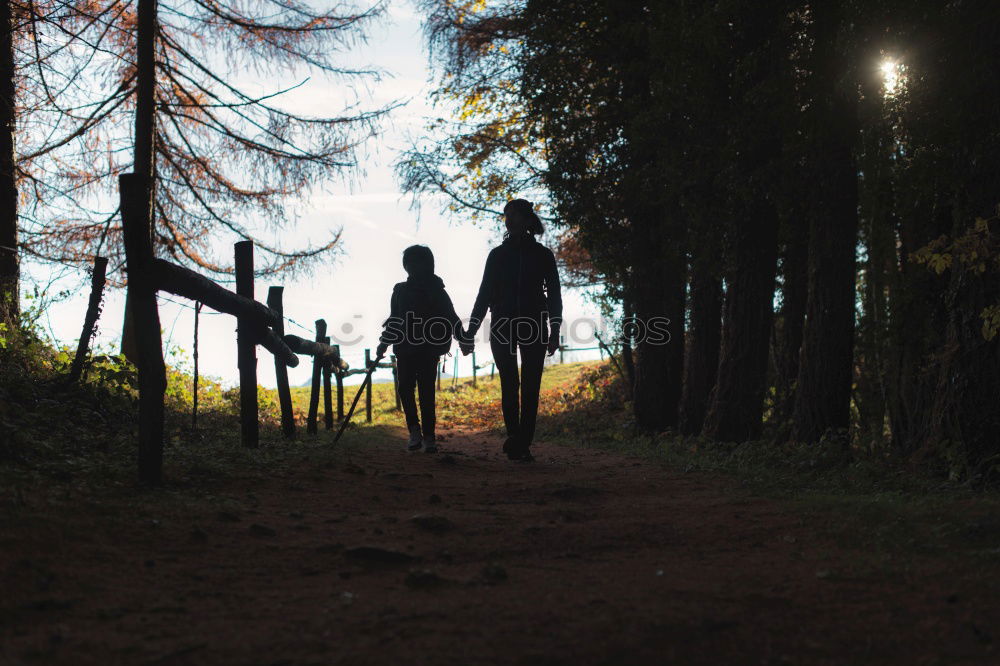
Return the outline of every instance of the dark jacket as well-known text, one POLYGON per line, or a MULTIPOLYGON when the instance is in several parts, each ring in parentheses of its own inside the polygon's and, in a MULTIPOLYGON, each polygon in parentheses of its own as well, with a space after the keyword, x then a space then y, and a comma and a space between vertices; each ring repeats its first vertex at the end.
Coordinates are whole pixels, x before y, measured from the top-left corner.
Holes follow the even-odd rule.
POLYGON ((488 256, 481 285, 473 308, 468 335, 474 335, 485 317, 488 307, 492 316, 491 337, 495 337, 503 321, 522 318, 535 322, 542 333, 558 338, 562 317, 562 305, 559 275, 554 255, 550 250, 537 242, 529 235, 518 238, 508 238, 499 246, 493 249, 488 256))
POLYGON ((411 276, 404 282, 397 283, 394 287, 390 303, 390 317, 385 321, 380 340, 381 345, 392 345, 395 354, 400 355, 417 352, 444 354, 450 350, 452 337, 463 341, 464 332, 458 316, 440 278, 433 275, 418 277, 411 276))

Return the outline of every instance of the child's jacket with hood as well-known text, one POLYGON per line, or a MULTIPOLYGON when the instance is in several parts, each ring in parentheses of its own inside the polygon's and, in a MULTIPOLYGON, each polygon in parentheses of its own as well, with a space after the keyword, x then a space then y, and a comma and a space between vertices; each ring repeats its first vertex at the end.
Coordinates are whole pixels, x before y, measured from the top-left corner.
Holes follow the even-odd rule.
POLYGON ((464 332, 451 300, 445 290, 443 281, 435 274, 421 276, 411 276, 404 282, 397 283, 394 287, 390 305, 390 316, 385 322, 380 342, 385 345, 392 345, 395 354, 400 355, 418 352, 445 354, 450 350, 452 338, 463 340, 464 332))

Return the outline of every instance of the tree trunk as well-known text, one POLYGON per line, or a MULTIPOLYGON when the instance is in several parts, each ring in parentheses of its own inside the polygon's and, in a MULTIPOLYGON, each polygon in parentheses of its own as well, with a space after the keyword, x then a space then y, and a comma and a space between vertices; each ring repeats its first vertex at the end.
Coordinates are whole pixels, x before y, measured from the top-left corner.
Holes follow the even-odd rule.
POLYGON ((892 337, 890 299, 898 290, 898 273, 896 265, 896 238, 897 216, 893 206, 896 195, 891 174, 893 166, 893 149, 892 124, 885 119, 880 81, 868 83, 863 90, 863 146, 860 169, 863 175, 859 191, 859 240, 865 251, 858 281, 860 310, 855 340, 855 387, 854 397, 857 413, 858 440, 867 448, 881 450, 887 439, 886 420, 891 392, 889 363, 894 352, 896 340, 892 337))
POLYGON ((815 213, 810 229, 809 292, 794 404, 791 439, 800 442, 816 442, 830 429, 848 429, 850 422, 853 352, 855 282, 855 252, 857 224, 857 188, 856 171, 848 144, 830 167, 840 166, 839 173, 831 175, 828 182, 839 190, 839 196, 831 191, 828 210, 815 213))
POLYGON ((934 399, 934 378, 930 370, 933 354, 940 344, 942 332, 947 326, 948 316, 940 296, 943 292, 945 278, 909 260, 911 254, 934 238, 950 231, 951 207, 935 200, 935 194, 916 193, 911 204, 901 212, 899 230, 898 286, 890 300, 892 343, 890 348, 888 409, 893 448, 904 455, 911 453, 924 441, 928 433, 928 418, 934 399))
POLYGON ((853 150, 858 140, 858 93, 845 79, 849 65, 848 55, 836 47, 841 22, 835 9, 825 7, 815 13, 817 27, 814 78, 813 142, 810 153, 817 164, 824 164, 812 197, 815 208, 811 215, 809 247, 809 289, 794 406, 791 439, 800 442, 816 442, 829 430, 847 429, 850 424, 850 408, 852 384, 855 289, 856 285, 855 262, 858 222, 858 176, 853 150))
POLYGON ((748 213, 732 225, 732 267, 727 276, 718 373, 702 431, 704 435, 714 440, 743 442, 757 438, 761 430, 775 283, 777 218, 773 204, 764 198, 750 201, 748 213))
POLYGON ((693 259, 689 287, 689 325, 685 332, 686 344, 683 389, 679 420, 679 431, 686 435, 695 435, 701 431, 708 406, 709 398, 717 377, 721 331, 722 287, 720 279, 702 259, 693 259))
MULTIPOLYGON (((631 337, 627 333, 622 336, 622 360, 625 376, 627 399, 631 401, 634 397, 635 369, 633 345, 631 337)), ((633 315, 629 315, 625 318, 627 319, 633 315)))
POLYGON ((13 14, 11 0, 0 0, 0 321, 15 326, 19 318, 18 200, 15 152, 16 112, 15 68, 13 38, 13 14))
POLYGON ((665 236, 666 222, 646 218, 633 232, 632 294, 630 299, 634 306, 637 335, 633 405, 637 426, 650 430, 661 430, 677 426, 678 411, 681 396, 684 335, 684 265, 675 248, 668 247, 665 236))
MULTIPOLYGON (((134 128, 135 139, 133 172, 149 185, 150 196, 142 199, 151 210, 139 212, 143 219, 153 220, 152 206, 155 196, 155 173, 153 157, 153 150, 155 127, 155 46, 158 4, 157 0, 137 0, 136 70, 136 108, 134 128)), ((134 312, 131 297, 127 295, 122 337, 122 353, 130 362, 137 363, 137 344, 134 322, 134 312)), ((149 231, 152 245, 154 221, 150 226, 149 231)))
POLYGON ((770 421, 778 432, 787 435, 793 410, 808 291, 808 226, 802 222, 803 210, 795 209, 785 226, 786 235, 782 264, 782 304, 775 323, 772 349, 775 372, 774 410, 770 421))

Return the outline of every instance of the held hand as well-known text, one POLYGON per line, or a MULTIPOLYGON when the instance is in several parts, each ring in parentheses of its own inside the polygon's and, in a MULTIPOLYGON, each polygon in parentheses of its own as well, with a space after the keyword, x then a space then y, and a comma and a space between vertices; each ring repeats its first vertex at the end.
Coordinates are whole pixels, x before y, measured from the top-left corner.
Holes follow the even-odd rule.
POLYGON ((558 350, 560 346, 560 340, 556 337, 550 337, 547 346, 547 351, 549 356, 551 356, 558 350))
POLYGON ((464 342, 459 344, 459 348, 463 355, 467 356, 474 351, 474 343, 470 342, 464 342))

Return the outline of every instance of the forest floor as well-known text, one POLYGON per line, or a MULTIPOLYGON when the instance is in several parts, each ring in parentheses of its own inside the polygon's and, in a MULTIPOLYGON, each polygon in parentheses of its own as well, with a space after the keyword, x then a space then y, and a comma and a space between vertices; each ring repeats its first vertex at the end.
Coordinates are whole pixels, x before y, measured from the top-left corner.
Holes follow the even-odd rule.
POLYGON ((1000 605, 997 600, 1000 552, 992 548, 996 514, 967 515, 961 549, 918 543, 920 525, 897 525, 909 538, 875 541, 838 513, 755 495, 725 476, 674 471, 654 460, 586 448, 540 443, 532 466, 502 459, 496 435, 458 429, 446 430, 440 454, 405 454, 399 428, 385 425, 334 449, 327 434, 271 460, 266 471, 180 477, 164 489, 137 494, 129 485, 82 489, 52 480, 21 497, 20 506, 4 502, 0 535, 0 663, 7 664, 687 664, 987 664, 1000 660, 1000 605))
MULTIPOLYGON (((442 452, 406 454, 391 385, 376 385, 373 424, 352 428, 336 447, 330 430, 281 441, 270 415, 260 449, 242 449, 226 395, 216 390, 203 426, 192 432, 182 411, 170 411, 163 487, 144 491, 135 485, 130 399, 109 393, 59 393, 57 382, 10 390, 10 396, 35 396, 0 413, 18 437, 0 470, 0 664, 144 665, 471 664, 1000 664, 1000 497, 887 467, 837 447, 794 450, 757 442, 737 447, 629 433, 629 408, 614 398, 613 371, 608 365, 565 365, 546 370, 536 464, 513 464, 500 455, 498 381, 445 383, 438 395, 442 452)), ((173 404, 184 406, 183 377, 176 377, 173 404)), ((262 394, 262 404, 273 412, 273 396, 262 394)), ((300 413, 309 395, 295 392, 300 413)))

